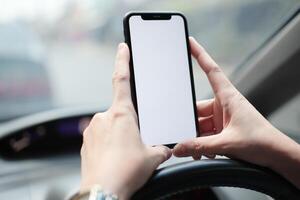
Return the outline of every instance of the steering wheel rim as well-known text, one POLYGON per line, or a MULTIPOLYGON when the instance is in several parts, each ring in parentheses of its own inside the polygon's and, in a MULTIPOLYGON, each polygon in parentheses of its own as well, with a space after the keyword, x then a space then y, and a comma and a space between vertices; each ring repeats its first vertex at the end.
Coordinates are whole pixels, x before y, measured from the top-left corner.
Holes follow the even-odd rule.
POLYGON ((272 197, 276 200, 282 200, 286 199, 293 200, 299 199, 300 195, 300 191, 290 183, 279 175, 268 169, 244 162, 230 159, 216 159, 212 160, 203 160, 186 162, 170 166, 157 170, 148 182, 137 192, 135 194, 132 199, 141 199, 145 200, 160 199, 165 199, 179 193, 193 190, 197 188, 200 188, 216 186, 224 186, 244 188, 264 193, 272 197))

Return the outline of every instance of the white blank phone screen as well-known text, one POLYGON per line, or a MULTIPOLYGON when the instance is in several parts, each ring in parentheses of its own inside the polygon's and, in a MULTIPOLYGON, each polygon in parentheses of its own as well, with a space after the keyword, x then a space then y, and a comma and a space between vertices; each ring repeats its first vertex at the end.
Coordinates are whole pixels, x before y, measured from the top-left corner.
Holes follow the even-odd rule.
POLYGON ((177 143, 186 139, 194 138, 197 132, 196 130, 191 81, 190 75, 185 32, 183 17, 174 14, 169 20, 145 20, 140 16, 131 16, 129 20, 129 26, 131 41, 137 101, 139 119, 140 131, 143 142, 149 145, 168 144, 177 143))

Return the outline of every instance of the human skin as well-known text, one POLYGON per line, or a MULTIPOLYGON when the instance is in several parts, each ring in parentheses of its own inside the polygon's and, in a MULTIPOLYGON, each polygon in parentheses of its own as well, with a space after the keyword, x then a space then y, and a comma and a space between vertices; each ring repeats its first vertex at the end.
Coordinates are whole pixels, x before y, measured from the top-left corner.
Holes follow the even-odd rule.
POLYGON ((212 158, 216 155, 224 155, 231 158, 236 158, 272 169, 286 178, 300 189, 300 145, 281 132, 268 122, 233 85, 225 75, 220 68, 204 49, 194 38, 190 38, 191 53, 207 76, 214 93, 214 98, 209 100, 197 102, 198 121, 200 130, 202 136, 197 138, 179 143, 174 147, 173 154, 179 157, 191 156, 195 159, 200 159, 203 154, 212 158))
POLYGON ((118 48, 113 79, 114 97, 112 105, 105 113, 97 113, 92 119, 90 123, 83 133, 83 144, 81 150, 81 180, 80 193, 89 190, 93 185, 98 184, 102 186, 104 190, 118 195, 120 200, 124 200, 129 199, 131 195, 143 185, 152 174, 157 167, 171 156, 171 150, 164 146, 160 146, 152 147, 144 145, 140 136, 137 121, 137 117, 131 99, 129 77, 129 51, 126 43, 121 43, 118 48))
MULTIPOLYGON (((300 188, 300 146, 295 142, 270 124, 247 100, 232 84, 217 65, 206 52, 194 39, 190 38, 191 51, 208 78, 215 95, 214 99, 197 102, 197 108, 200 131, 202 136, 191 140, 180 143, 174 147, 173 154, 178 157, 191 156, 195 159, 200 159, 203 154, 213 158, 216 155, 224 155, 232 158, 236 158, 273 169, 300 188)), ((81 151, 81 192, 88 190, 95 184, 99 184, 106 190, 118 195, 121 200, 129 199, 148 179, 157 167, 171 156, 171 150, 162 146, 153 147, 145 146, 141 140, 139 133, 136 114, 132 104, 130 91, 129 52, 127 44, 121 43, 117 52, 115 71, 113 77, 114 98, 112 106, 106 112, 96 114, 83 134, 83 143, 81 151)))

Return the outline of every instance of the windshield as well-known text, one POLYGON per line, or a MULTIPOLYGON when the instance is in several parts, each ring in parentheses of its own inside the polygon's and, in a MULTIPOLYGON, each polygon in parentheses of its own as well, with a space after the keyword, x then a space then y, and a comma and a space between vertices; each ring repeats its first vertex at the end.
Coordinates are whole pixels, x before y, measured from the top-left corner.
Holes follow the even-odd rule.
MULTIPOLYGON (((194 1, 176 0, 112 0, 108 1, 104 0, 29 0, 25 1, 11 0, 0 0, 0 122, 44 110, 63 107, 94 106, 104 109, 110 105, 112 98, 111 76, 114 64, 114 60, 117 44, 123 40, 122 19, 126 12, 133 10, 180 11, 185 14, 188 20, 190 34, 200 41, 207 50, 222 67, 228 75, 235 70, 238 65, 254 51, 283 24, 287 17, 293 11, 298 0, 248 0, 244 1, 236 0, 194 1)), ((205 97, 210 93, 210 88, 204 75, 194 62, 194 70, 196 93, 198 100, 205 97)))

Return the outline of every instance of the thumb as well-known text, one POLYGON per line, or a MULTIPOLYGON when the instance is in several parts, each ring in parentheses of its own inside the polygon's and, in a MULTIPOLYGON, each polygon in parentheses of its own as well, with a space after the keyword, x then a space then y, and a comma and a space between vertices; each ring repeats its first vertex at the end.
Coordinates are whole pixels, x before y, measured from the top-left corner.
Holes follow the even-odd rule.
POLYGON ((131 102, 130 80, 130 71, 129 67, 130 55, 128 47, 125 43, 120 43, 118 47, 117 56, 116 54, 115 69, 113 75, 113 80, 114 102, 118 102, 123 101, 131 102))
POLYGON ((176 157, 185 157, 190 156, 197 157, 201 157, 201 155, 209 155, 220 154, 221 144, 220 139, 220 135, 212 135, 208 136, 204 136, 196 138, 195 139, 186 141, 182 143, 177 144, 174 148, 173 153, 176 157))
POLYGON ((162 163, 169 159, 171 157, 172 153, 172 152, 168 147, 161 145, 159 146, 149 147, 149 151, 152 168, 155 169, 162 163))

